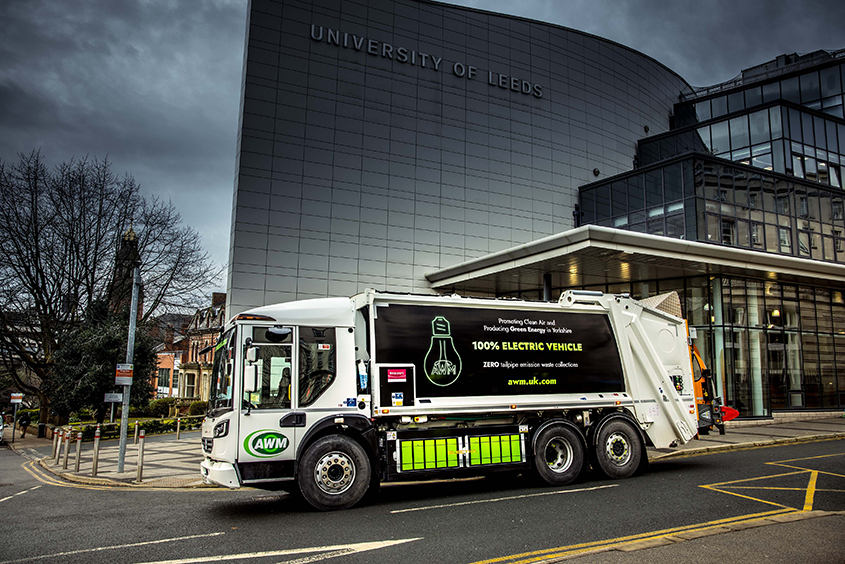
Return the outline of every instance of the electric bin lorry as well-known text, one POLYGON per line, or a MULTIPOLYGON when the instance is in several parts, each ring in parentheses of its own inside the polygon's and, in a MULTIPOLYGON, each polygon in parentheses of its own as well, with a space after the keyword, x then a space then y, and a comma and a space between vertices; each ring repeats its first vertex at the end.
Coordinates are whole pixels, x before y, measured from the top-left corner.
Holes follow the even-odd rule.
POLYGON ((324 510, 349 508, 381 482, 478 475, 499 471, 533 472, 551 486, 571 483, 588 463, 613 479, 631 476, 646 458, 645 444, 663 448, 685 443, 697 435, 699 423, 686 321, 628 296, 566 290, 557 303, 389 293, 368 290, 353 297, 306 300, 261 307, 236 315, 224 328, 216 345, 208 414, 202 428, 202 475, 205 482, 231 487, 297 490, 313 507, 324 510))

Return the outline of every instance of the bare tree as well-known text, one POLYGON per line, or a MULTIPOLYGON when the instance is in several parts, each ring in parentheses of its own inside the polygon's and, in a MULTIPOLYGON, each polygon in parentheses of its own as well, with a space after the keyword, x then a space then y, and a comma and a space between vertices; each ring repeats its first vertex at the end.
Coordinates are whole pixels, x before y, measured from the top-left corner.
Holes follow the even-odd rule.
MULTIPOLYGON (((86 158, 63 163, 49 171, 39 150, 20 155, 16 163, 0 161, 0 336, 0 359, 21 391, 38 396, 43 407, 50 403, 43 391, 51 376, 55 353, 62 345, 63 337, 77 325, 96 299, 112 304, 126 304, 126 296, 114 294, 131 291, 131 285, 112 283, 116 270, 115 257, 122 237, 131 227, 137 234, 145 296, 144 318, 172 311, 184 311, 196 307, 222 269, 214 265, 202 247, 197 231, 181 224, 181 217, 171 203, 141 196, 139 186, 131 175, 116 176, 108 159, 86 158)), ((41 417, 44 421, 48 412, 43 408, 41 417)))

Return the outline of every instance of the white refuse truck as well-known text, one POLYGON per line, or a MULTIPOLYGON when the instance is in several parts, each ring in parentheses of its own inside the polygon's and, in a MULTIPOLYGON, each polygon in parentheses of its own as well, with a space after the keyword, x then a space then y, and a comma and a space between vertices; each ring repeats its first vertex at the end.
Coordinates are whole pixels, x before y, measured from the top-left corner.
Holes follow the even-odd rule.
POLYGON ((298 490, 311 505, 322 510, 349 508, 382 482, 477 475, 500 471, 533 472, 550 485, 562 486, 574 480, 588 463, 614 479, 631 476, 645 458, 645 444, 666 448, 691 440, 699 429, 686 321, 628 296, 566 290, 557 303, 389 293, 368 290, 353 297, 306 300, 261 307, 236 315, 224 328, 216 345, 208 414, 202 429, 202 475, 205 482, 231 487, 298 490))

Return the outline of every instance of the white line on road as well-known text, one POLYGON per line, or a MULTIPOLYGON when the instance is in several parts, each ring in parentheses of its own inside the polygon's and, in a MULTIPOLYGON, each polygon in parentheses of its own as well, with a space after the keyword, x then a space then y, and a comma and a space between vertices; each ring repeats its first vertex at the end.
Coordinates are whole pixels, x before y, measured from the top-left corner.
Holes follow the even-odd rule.
POLYGON ((41 486, 39 485, 24 491, 19 492, 10 496, 0 499, 0 503, 4 502, 17 496, 25 494, 36 489, 40 488, 41 486))
POLYGON ((310 553, 314 552, 331 551, 327 554, 319 555, 309 559, 299 559, 285 562, 285 564, 291 564, 303 562, 312 562, 318 559, 326 559, 345 554, 349 554, 379 549, 423 539, 419 538, 414 538, 385 541, 379 541, 340 545, 326 546, 270 551, 234 554, 228 554, 150 562, 145 562, 137 564, 194 564, 204 562, 216 562, 243 559, 260 558, 310 553))
POLYGON ((225 533, 216 531, 215 533, 203 534, 174 538, 112 546, 92 548, 38 556, 0 562, 0 564, 10 564, 45 559, 50 559, 72 555, 109 550, 129 548, 171 542, 222 535, 225 533))
POLYGON ((299 558, 292 560, 286 560, 276 564, 310 564, 310 563, 345 555, 352 554, 354 551, 347 549, 341 550, 299 558))
POLYGON ((439 505, 412 508, 390 511, 391 514, 426 510, 460 506, 467 505, 496 502, 535 497, 582 492, 590 491, 608 488, 617 487, 617 484, 608 485, 586 488, 537 493, 491 499, 478 500, 439 505))

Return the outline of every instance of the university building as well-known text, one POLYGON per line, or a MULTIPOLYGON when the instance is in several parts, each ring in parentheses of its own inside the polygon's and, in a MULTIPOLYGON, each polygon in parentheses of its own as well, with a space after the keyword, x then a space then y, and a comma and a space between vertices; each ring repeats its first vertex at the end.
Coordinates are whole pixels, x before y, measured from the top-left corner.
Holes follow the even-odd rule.
POLYGON ((551 24, 421 0, 252 0, 248 14, 228 276, 227 316, 266 303, 357 293, 367 287, 394 291, 452 293, 553 300, 566 288, 585 288, 646 297, 669 290, 678 291, 701 353, 714 371, 721 396, 747 418, 845 407, 845 233, 841 165, 845 163, 845 124, 842 99, 844 51, 786 55, 744 71, 729 82, 698 90, 656 60, 608 40, 551 24))

